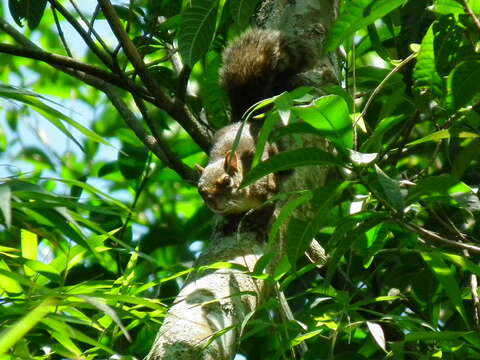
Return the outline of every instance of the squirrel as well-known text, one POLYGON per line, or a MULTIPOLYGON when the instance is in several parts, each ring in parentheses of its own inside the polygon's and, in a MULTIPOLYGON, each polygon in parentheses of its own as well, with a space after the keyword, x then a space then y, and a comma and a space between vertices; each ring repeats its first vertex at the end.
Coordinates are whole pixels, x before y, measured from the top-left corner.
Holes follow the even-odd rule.
MULTIPOLYGON (((257 125, 249 123, 243 124, 238 122, 222 128, 215 134, 213 146, 210 153, 209 164, 204 168, 196 164, 197 169, 201 174, 198 184, 198 190, 209 208, 215 212, 222 214, 241 214, 253 209, 259 208, 270 196, 276 192, 276 181, 275 174, 270 174, 260 179, 253 184, 243 188, 239 188, 246 173, 250 170, 255 151, 255 144, 259 129, 257 125), (237 147, 232 151, 236 136, 238 131, 242 131, 237 147)), ((276 153, 276 145, 267 143, 260 159, 265 160, 276 153)))
MULTIPOLYGON (((237 132, 241 129, 241 117, 249 107, 261 100, 295 88, 300 85, 297 76, 313 65, 314 54, 304 41, 296 37, 285 34, 277 30, 265 29, 251 29, 243 34, 223 51, 223 64, 220 70, 220 84, 226 89, 231 105, 233 124, 223 127, 215 134, 208 164, 205 168, 196 166, 201 175, 198 185, 199 192, 210 209, 221 214, 242 214, 259 207, 277 191, 276 174, 269 174, 251 185, 240 189, 239 187, 252 164, 256 141, 261 125, 254 122, 244 123, 238 146, 232 151, 237 132)), ((278 151, 274 144, 267 143, 260 160, 266 160, 278 151)))
POLYGON ((292 90, 302 84, 298 75, 312 67, 315 60, 315 56, 311 46, 304 40, 296 36, 286 34, 278 30, 254 28, 247 31, 226 48, 223 53, 223 65, 220 70, 220 84, 227 92, 231 107, 233 121, 239 121, 247 109, 255 103, 283 92, 292 90))

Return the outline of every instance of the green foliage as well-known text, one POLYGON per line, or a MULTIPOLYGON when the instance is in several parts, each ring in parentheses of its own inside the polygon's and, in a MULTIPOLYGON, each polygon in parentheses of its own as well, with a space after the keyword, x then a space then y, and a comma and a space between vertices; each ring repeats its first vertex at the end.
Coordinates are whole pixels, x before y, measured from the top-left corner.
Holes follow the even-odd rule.
POLYGON ((194 0, 182 13, 182 19, 178 37, 179 46, 179 50, 186 64, 191 67, 206 53, 214 36, 216 20, 218 8, 218 2, 215 0, 194 0))
MULTIPOLYGON (((316 97, 308 87, 282 94, 251 107, 251 114, 268 107, 253 164, 243 184, 247 185, 273 171, 287 177, 290 170, 317 164, 332 170, 325 186, 278 194, 271 201, 287 199, 275 222, 268 229, 268 250, 251 275, 275 283, 287 294, 297 322, 280 321, 275 296, 238 326, 244 333, 238 352, 250 360, 290 358, 292 346, 305 341, 309 348, 303 359, 480 359, 480 337, 473 276, 479 276, 480 204, 479 194, 480 108, 480 30, 466 10, 466 5, 480 16, 480 0, 344 0, 325 49, 344 48, 343 82, 323 89, 327 96, 316 97), (319 270, 302 255, 313 237, 328 251, 327 265, 319 270), (265 273, 285 224, 288 253, 272 275, 265 273), (260 161, 266 142, 287 139, 300 146, 260 161), (302 147, 302 134, 329 143, 329 148, 302 147), (301 219, 292 215, 308 203, 312 210, 301 219)), ((142 358, 147 353, 163 318, 202 248, 208 244, 212 217, 193 187, 150 152, 99 90, 49 67, 44 62, 0 53, 0 355, 10 359, 105 358, 115 355, 142 358)), ((229 120, 223 92, 217 82, 223 44, 246 26, 259 1, 170 0, 154 1, 139 0, 115 6, 118 16, 163 92, 181 101, 198 120, 206 115, 212 128, 219 128, 229 120), (177 55, 192 71, 180 74, 177 55)), ((103 46, 94 33, 94 47, 79 46, 72 41, 67 19, 57 7, 58 25, 46 1, 10 0, 8 9, 0 8, 0 14, 9 13, 22 32, 46 51, 68 56, 57 26, 66 34, 66 44, 79 60, 111 74, 122 69, 133 85, 143 86, 124 52, 103 46), (103 64, 97 53, 114 54, 112 69, 103 64)), ((174 155, 190 167, 206 159, 198 144, 178 125, 176 113, 145 103, 151 122, 134 113, 142 129, 157 130, 174 155)), ((80 9, 108 45, 117 41, 102 26, 105 15, 83 4, 80 9)), ((220 269, 234 266, 219 261, 197 270, 220 269)), ((0 43, 23 44, 2 31, 0 43)), ((133 109, 133 100, 126 91, 118 94, 133 109)), ((74 20, 81 17, 73 8, 67 8, 74 20)))

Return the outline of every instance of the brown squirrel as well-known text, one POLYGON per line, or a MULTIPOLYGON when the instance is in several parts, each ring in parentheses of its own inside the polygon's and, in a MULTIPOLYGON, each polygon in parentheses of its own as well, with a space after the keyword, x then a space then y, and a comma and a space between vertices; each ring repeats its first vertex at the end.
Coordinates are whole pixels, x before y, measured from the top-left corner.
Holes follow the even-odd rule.
POLYGON ((243 34, 223 51, 223 65, 220 71, 220 83, 227 91, 232 110, 233 121, 239 121, 248 108, 259 101, 293 89, 301 85, 298 75, 307 70, 314 64, 315 56, 312 49, 306 41, 295 36, 285 34, 280 31, 271 29, 251 29, 243 34))
MULTIPOLYGON (((224 50, 223 57, 223 65, 220 71, 220 83, 227 91, 231 105, 233 121, 239 121, 246 110, 258 101, 298 87, 297 75, 306 70, 313 64, 313 54, 304 41, 276 30, 252 29, 242 35, 224 50)), ((259 207, 276 192, 276 174, 270 174, 247 187, 240 189, 239 187, 250 168, 255 150, 256 139, 261 125, 252 123, 244 123, 238 146, 232 151, 235 138, 241 127, 241 122, 236 122, 219 130, 215 135, 208 165, 204 168, 197 166, 201 176, 198 185, 199 192, 207 204, 213 211, 223 214, 240 214, 259 207)), ((276 145, 267 143, 260 160, 265 160, 277 152, 276 145)))
MULTIPOLYGON (((267 175, 251 185, 240 189, 245 174, 250 170, 255 150, 256 139, 258 132, 257 125, 248 123, 244 124, 241 130, 242 123, 238 122, 221 129, 216 133, 208 164, 204 169, 197 164, 197 169, 201 174, 198 185, 198 190, 209 208, 218 213, 225 214, 240 214, 260 207, 276 190, 276 181, 274 173, 267 175), (236 148, 232 151, 236 136, 238 131, 242 131, 236 148)), ((261 159, 266 160, 277 151, 274 144, 266 144, 261 159)))

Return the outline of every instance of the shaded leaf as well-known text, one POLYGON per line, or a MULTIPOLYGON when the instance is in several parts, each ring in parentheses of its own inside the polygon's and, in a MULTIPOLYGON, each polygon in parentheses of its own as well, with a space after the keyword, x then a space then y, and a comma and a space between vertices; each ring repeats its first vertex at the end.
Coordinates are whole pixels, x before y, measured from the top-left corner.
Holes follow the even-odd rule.
POLYGON ((447 101, 450 107, 455 110, 480 99, 480 60, 467 60, 458 64, 448 76, 447 85, 447 101))
POLYGON ((230 2, 230 10, 233 18, 240 28, 244 28, 248 26, 252 16, 258 4, 259 0, 239 0, 230 2))
POLYGON ((179 51, 186 65, 192 67, 207 51, 213 39, 215 27, 218 5, 218 0, 191 0, 182 14, 181 23, 178 38, 178 43, 179 51))
POLYGON ((382 190, 382 194, 386 196, 385 200, 400 214, 402 214, 405 206, 403 197, 400 189, 399 182, 391 178, 386 174, 375 164, 375 169, 378 181, 380 185, 382 190))
POLYGON ((463 304, 461 289, 460 289, 456 280, 455 273, 443 260, 439 253, 435 252, 426 253, 421 253, 422 257, 432 271, 447 294, 451 302, 464 321, 467 328, 470 326, 468 320, 463 304))

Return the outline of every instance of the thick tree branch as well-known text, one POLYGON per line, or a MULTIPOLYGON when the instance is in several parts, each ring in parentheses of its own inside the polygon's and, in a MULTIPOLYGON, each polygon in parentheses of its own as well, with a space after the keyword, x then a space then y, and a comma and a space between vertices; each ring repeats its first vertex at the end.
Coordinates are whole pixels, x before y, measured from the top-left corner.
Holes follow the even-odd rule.
POLYGON ((20 47, 15 45, 0 43, 0 52, 13 55, 42 61, 53 66, 60 66, 65 68, 69 68, 73 70, 78 70, 96 77, 113 85, 135 93, 152 103, 154 103, 154 99, 142 88, 135 84, 131 81, 120 76, 121 75, 114 74, 92 65, 81 62, 72 58, 47 52, 39 49, 40 48, 20 47))
MULTIPOLYGON (((156 360, 184 359, 225 360, 234 358, 241 335, 241 330, 248 319, 265 301, 268 294, 272 295, 272 283, 254 281, 248 271, 241 273, 233 266, 206 274, 201 272, 195 279, 190 279, 181 291, 166 317, 147 359, 156 360), (248 291, 248 296, 241 294, 248 291)), ((228 216, 217 216, 214 232, 210 246, 202 255, 199 260, 202 264, 209 264, 219 261, 245 266, 249 270, 253 269, 259 258, 269 252, 264 242, 260 241, 268 232, 269 220, 259 224, 259 219, 268 219, 273 216, 272 223, 279 214, 281 206, 290 199, 286 199, 282 204, 276 203, 273 215, 254 211, 244 217, 256 219, 255 225, 243 226, 249 221, 236 220, 228 216)), ((266 13, 263 23, 264 27, 279 28, 288 33, 298 30, 297 35, 309 37, 315 47, 324 41, 325 37, 313 30, 319 28, 328 29, 333 20, 336 11, 332 8, 335 0, 295 0, 289 1, 278 0, 269 2, 276 8, 266 13), (275 19, 267 19, 272 13, 275 19), (311 19, 311 24, 305 19, 311 19)), ((279 182, 279 192, 286 193, 301 189, 313 189, 323 185, 327 172, 325 168, 315 167, 303 167, 295 170, 293 174, 279 182)), ((285 223, 281 228, 273 250, 269 254, 273 253, 274 259, 270 262, 273 270, 280 260, 285 257, 287 250, 285 237, 287 224, 285 223)), ((315 243, 316 247, 308 255, 321 267, 326 262, 327 256, 320 244, 315 243)), ((313 136, 305 140, 304 145, 321 147, 325 146, 325 141, 313 136)), ((312 213, 312 209, 301 208, 294 216, 307 218, 312 213)), ((323 65, 319 67, 319 73, 324 69, 331 69, 331 65, 323 65)), ((287 150, 290 145, 294 148, 295 144, 284 144, 287 150)), ((321 82, 325 83, 326 77, 322 77, 321 82)))

